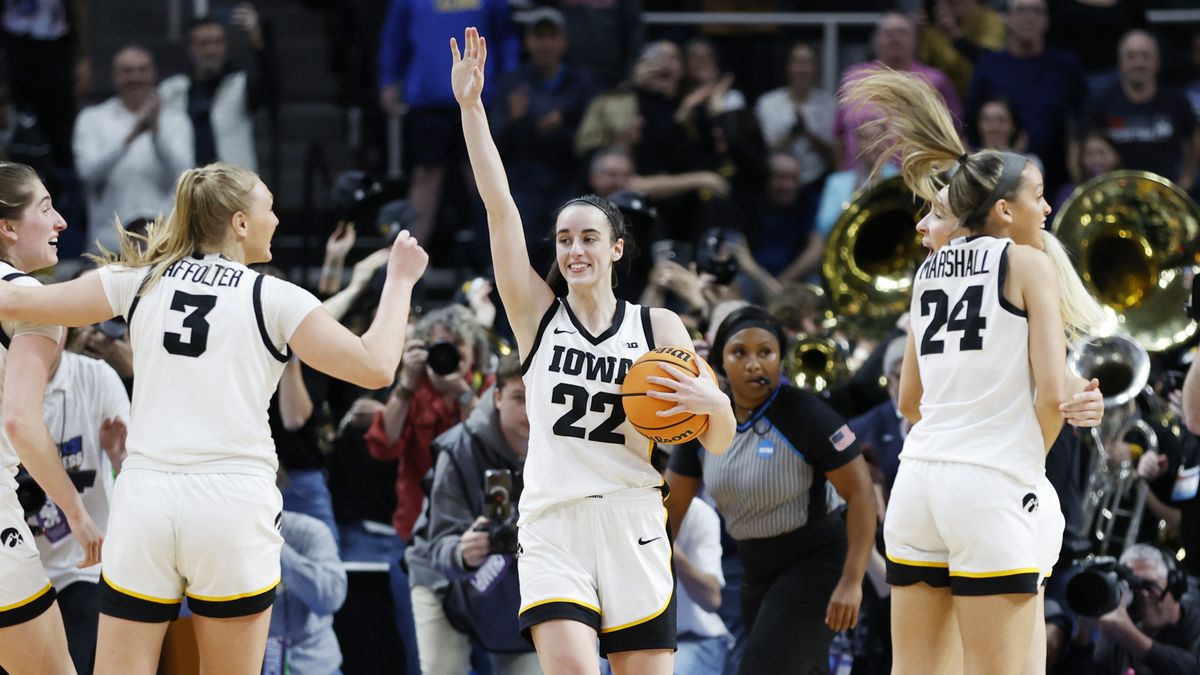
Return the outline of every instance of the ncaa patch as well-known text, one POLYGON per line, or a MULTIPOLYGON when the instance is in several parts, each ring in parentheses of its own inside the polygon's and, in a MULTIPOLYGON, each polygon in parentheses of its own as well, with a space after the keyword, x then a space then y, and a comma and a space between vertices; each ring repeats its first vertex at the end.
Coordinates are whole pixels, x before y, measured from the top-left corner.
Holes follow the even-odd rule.
POLYGON ((847 448, 856 440, 856 436, 847 424, 844 424, 828 438, 835 451, 839 452, 843 451, 847 448))

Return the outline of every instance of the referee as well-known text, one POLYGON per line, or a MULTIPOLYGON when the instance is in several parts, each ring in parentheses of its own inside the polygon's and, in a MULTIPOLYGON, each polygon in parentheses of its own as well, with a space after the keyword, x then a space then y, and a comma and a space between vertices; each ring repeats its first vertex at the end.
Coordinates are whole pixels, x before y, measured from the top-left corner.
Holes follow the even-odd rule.
POLYGON ((678 527, 702 480, 741 551, 744 570, 741 598, 742 614, 748 634, 739 674, 823 672, 834 634, 855 626, 862 597, 861 587, 876 530, 876 506, 868 470, 855 438, 844 419, 816 396, 779 381, 786 335, 778 322, 762 308, 749 305, 730 314, 718 328, 711 350, 713 369, 726 377, 738 425, 730 450, 720 456, 704 452, 698 443, 680 445, 672 455, 667 476, 670 492, 668 507, 673 527, 678 527), (826 483, 831 483, 848 505, 845 520, 830 508, 826 483))

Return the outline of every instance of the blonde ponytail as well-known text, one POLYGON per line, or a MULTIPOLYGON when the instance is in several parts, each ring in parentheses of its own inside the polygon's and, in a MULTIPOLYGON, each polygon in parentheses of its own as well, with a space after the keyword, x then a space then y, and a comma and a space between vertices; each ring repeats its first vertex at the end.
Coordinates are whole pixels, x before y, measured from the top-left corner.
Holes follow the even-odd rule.
POLYGON ((152 287, 170 265, 189 255, 199 255, 220 250, 228 233, 229 221, 235 213, 248 211, 251 206, 251 196, 257 177, 253 172, 239 166, 222 163, 214 163, 185 171, 177 179, 173 208, 165 219, 161 216, 149 225, 145 235, 129 232, 116 223, 120 237, 118 253, 102 249, 99 256, 89 256, 100 265, 115 264, 131 268, 152 267, 142 292, 152 287))
POLYGON ((1077 272, 1072 260, 1060 241, 1052 233, 1042 230, 1043 249, 1055 269, 1060 289, 1060 314, 1069 339, 1073 341, 1082 337, 1108 335, 1116 328, 1115 317, 1111 311, 1100 304, 1087 290, 1077 272))

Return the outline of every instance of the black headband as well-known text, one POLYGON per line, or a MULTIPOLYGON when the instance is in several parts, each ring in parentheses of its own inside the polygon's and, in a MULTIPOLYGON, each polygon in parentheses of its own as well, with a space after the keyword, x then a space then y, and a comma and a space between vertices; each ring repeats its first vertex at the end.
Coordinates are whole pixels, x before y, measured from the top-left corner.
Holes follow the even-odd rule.
MULTIPOLYGON (((772 334, 778 339, 780 339, 781 328, 778 324, 766 320, 760 317, 748 316, 737 321, 730 326, 727 335, 727 340, 731 338, 737 333, 750 328, 760 328, 772 334)), ((780 348, 782 349, 786 346, 781 343, 780 348)))
POLYGON ((563 211, 570 206, 578 204, 584 204, 592 206, 600 211, 605 215, 611 226, 615 234, 614 240, 624 238, 625 234, 624 219, 623 215, 617 207, 609 202, 610 207, 606 208, 599 200, 603 198, 594 198, 591 194, 571 199, 566 202, 560 207, 559 212, 563 211), (610 214, 610 210, 616 213, 616 219, 610 214))
POLYGON ((965 226, 969 226, 972 220, 988 211, 995 203, 1015 189, 1019 182, 1025 166, 1028 161, 1025 157, 1019 154, 1008 152, 1003 152, 1003 168, 1000 176, 995 185, 980 205, 964 216, 961 222, 965 226))

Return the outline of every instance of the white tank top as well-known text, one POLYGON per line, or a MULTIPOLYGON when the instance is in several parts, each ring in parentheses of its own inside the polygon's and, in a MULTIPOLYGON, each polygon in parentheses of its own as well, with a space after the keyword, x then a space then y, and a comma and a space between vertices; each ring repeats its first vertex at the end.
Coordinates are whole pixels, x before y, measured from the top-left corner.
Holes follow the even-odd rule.
POLYGON ((544 315, 522 369, 530 428, 528 453, 524 468, 524 486, 519 505, 521 523, 532 520, 549 507, 592 496, 601 496, 632 488, 659 488, 663 479, 649 462, 652 443, 634 429, 625 418, 620 393, 624 376, 635 360, 655 347, 648 308, 619 301, 610 328, 593 337, 574 315, 565 299, 556 299, 544 315))
POLYGON ((1010 239, 978 236, 956 239, 929 258, 919 267, 914 281, 911 314, 923 392, 920 404, 921 419, 911 430, 904 443, 901 459, 920 459, 975 464, 1001 470, 1021 480, 1036 482, 1044 473, 1044 445, 1034 408, 1034 387, 1028 350, 1029 333, 1026 315, 1003 297, 1010 239))
POLYGON ((100 268, 100 277, 113 311, 128 318, 135 376, 125 468, 147 468, 162 471, 197 473, 248 473, 274 479, 278 462, 268 423, 268 406, 290 354, 287 343, 303 319, 321 304, 311 293, 286 281, 258 274, 241 264, 213 254, 202 258, 186 257, 169 266, 159 281, 138 294, 150 268, 129 269, 113 265, 100 268))

